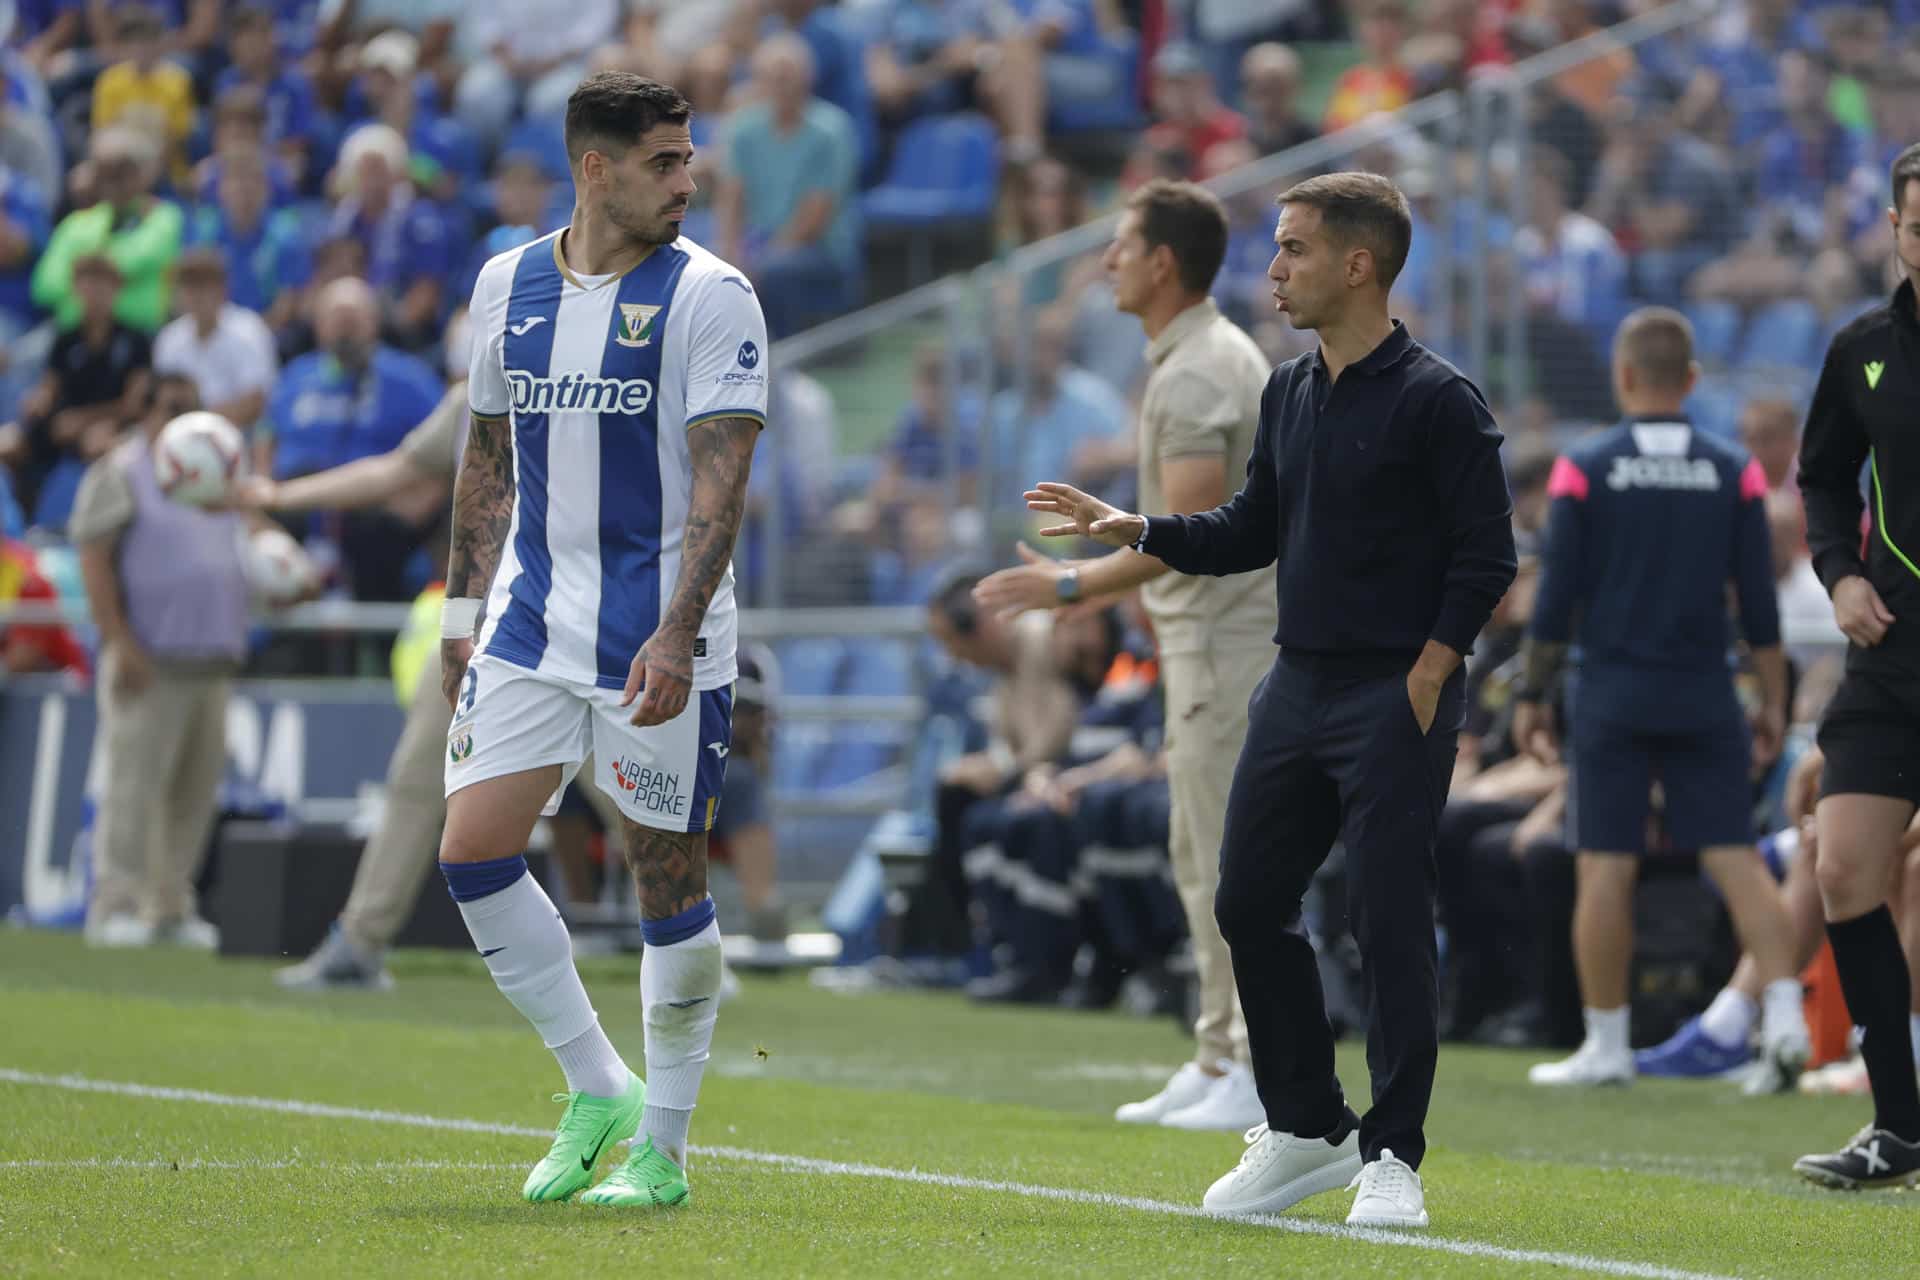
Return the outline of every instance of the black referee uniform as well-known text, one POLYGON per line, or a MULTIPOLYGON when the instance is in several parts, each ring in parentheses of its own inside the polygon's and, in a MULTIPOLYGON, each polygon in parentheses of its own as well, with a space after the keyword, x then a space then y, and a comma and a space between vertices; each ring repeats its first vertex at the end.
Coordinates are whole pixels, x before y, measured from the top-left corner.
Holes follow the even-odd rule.
MULTIPOLYGON (((1864 575, 1896 619, 1875 647, 1849 646, 1845 674, 1824 715, 1817 738, 1825 758, 1821 795, 1862 794, 1892 797, 1920 805, 1920 325, 1913 282, 1902 282, 1888 306, 1876 307, 1840 331, 1828 350, 1803 434, 1799 475, 1814 566, 1829 594, 1847 576, 1864 575), (1863 537, 1862 468, 1866 469, 1873 518, 1863 537)), ((1920 1140, 1920 1107, 1907 1028, 1909 980, 1891 915, 1883 909, 1850 921, 1829 922, 1828 930, 1848 1007, 1867 1032, 1862 1044, 1873 1087, 1878 1126, 1911 1143, 1920 1140)))
POLYGON ((1312 950, 1298 918, 1306 887, 1338 838, 1346 847, 1351 926, 1365 962, 1374 1107, 1360 1123, 1361 1158, 1371 1163, 1383 1149, 1419 1167, 1438 1045, 1434 842, 1464 716, 1464 667, 1447 679, 1431 729, 1421 733, 1405 680, 1429 639, 1465 655, 1516 572, 1510 499, 1499 455, 1501 437, 1478 390, 1458 370, 1414 341, 1397 321, 1389 337, 1332 383, 1317 350, 1278 367, 1268 383, 1244 488, 1227 504, 1206 513, 1151 517, 1140 547, 1180 572, 1222 575, 1253 571, 1278 560, 1279 656, 1249 704, 1249 731, 1229 792, 1216 914, 1231 951, 1260 1095, 1272 1128, 1304 1137, 1330 1136, 1352 1122, 1334 1066, 1334 1046, 1312 950))

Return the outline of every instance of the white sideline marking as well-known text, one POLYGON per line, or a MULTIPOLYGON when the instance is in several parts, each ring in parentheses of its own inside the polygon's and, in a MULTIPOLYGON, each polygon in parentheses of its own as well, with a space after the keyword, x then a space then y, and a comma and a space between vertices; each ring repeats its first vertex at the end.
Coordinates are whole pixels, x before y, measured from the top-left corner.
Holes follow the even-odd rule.
MULTIPOLYGON (((367 1121, 423 1128, 545 1139, 551 1131, 520 1125, 211 1092, 203 1090, 96 1080, 72 1074, 50 1075, 0 1067, 0 1082, 164 1101, 188 1102, 323 1118, 367 1121)), ((879 1179, 1190 1218, 1212 1217, 1196 1205, 1078 1190, 779 1154, 722 1146, 695 1146, 692 1150, 710 1159, 760 1165, 786 1172, 879 1179)), ((1719 1275, 1582 1254, 1508 1248, 1488 1243, 1344 1226, 1310 1219, 1262 1215, 1233 1219, 1238 1222, 1300 1234, 1354 1239, 1376 1244, 1518 1263, 1555 1266, 1639 1280, 1733 1280, 1719 1275)))
POLYGON ((376 1171, 393 1172, 457 1170, 520 1170, 526 1167, 524 1162, 496 1162, 421 1160, 393 1161, 344 1161, 338 1162, 256 1158, 222 1159, 137 1159, 118 1157, 114 1158, 84 1158, 57 1160, 31 1159, 0 1161, 0 1170, 24 1169, 41 1170, 167 1170, 171 1171, 228 1170, 253 1172, 294 1169, 370 1172, 376 1171))

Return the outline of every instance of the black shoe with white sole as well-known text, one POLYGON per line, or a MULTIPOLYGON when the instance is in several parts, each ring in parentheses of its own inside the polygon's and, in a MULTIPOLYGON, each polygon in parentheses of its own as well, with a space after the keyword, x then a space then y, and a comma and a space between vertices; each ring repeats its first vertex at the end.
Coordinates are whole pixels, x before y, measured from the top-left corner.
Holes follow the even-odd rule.
POLYGON ((1803 1156, 1794 1163, 1795 1171, 1812 1181, 1831 1188, 1845 1190, 1912 1187, 1920 1184, 1920 1143, 1909 1143, 1887 1131, 1870 1127, 1864 1128, 1841 1150, 1835 1153, 1803 1156))

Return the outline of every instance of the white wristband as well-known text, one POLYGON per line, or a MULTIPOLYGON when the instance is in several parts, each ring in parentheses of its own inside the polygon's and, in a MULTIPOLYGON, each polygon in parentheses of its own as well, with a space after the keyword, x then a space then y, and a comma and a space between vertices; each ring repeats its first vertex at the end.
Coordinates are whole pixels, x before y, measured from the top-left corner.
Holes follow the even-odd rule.
POLYGON ((442 603, 441 618, 441 639, 472 639, 478 619, 481 601, 473 598, 445 598, 442 603))

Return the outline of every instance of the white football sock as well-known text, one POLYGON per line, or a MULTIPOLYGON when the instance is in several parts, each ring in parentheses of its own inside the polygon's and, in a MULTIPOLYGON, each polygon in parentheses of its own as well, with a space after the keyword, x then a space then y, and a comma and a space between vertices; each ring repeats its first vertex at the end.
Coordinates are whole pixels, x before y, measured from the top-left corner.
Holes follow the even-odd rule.
POLYGON ((1721 990, 1703 1014, 1701 1020, 1703 1031, 1715 1042, 1725 1047, 1740 1048, 1747 1044, 1759 1009, 1757 1003, 1743 992, 1729 987, 1721 990))
POLYGON ((641 922, 647 942, 642 961, 641 990, 646 1032, 647 1097, 641 1120, 640 1140, 651 1139, 659 1150, 685 1169, 688 1128, 711 1045, 722 978, 722 943, 710 898, 669 920, 641 922))
POLYGON ((1762 996, 1762 1023, 1763 1039, 1771 1044, 1785 1037, 1794 1036, 1804 1039, 1807 1031, 1803 1009, 1804 991, 1797 977, 1777 979, 1765 987, 1762 996))
POLYGON ((1625 1053, 1629 1051, 1630 1028, 1630 1006, 1624 1005, 1616 1009, 1606 1010, 1587 1008, 1585 1012, 1588 1040, 1597 1047, 1611 1053, 1625 1053))
POLYGON ((625 1090, 630 1072, 601 1030, 574 963, 569 934, 553 903, 519 858, 482 863, 441 865, 469 931, 500 991, 530 1021, 559 1060, 570 1090, 611 1097, 625 1090))

